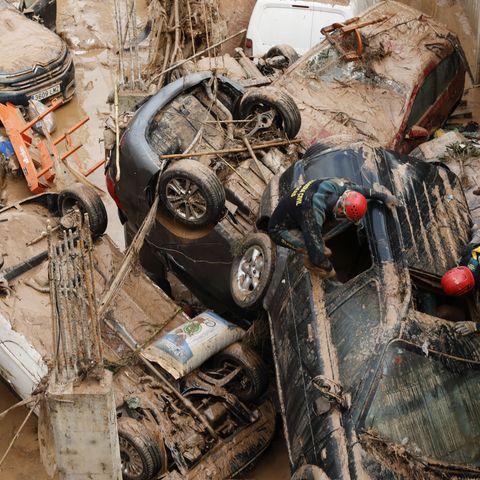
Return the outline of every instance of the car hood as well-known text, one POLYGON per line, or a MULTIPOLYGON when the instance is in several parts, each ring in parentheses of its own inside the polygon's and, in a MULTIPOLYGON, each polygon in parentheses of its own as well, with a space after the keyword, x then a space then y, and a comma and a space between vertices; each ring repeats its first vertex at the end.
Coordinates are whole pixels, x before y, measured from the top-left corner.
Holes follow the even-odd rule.
POLYGON ((0 20, 0 61, 0 76, 13 74, 31 70, 37 65, 43 66, 48 64, 62 56, 65 50, 65 45, 61 38, 43 26, 33 21, 28 19, 12 8, 1 9, 0 20), (21 55, 12 55, 12 49, 16 52, 22 52, 21 55))

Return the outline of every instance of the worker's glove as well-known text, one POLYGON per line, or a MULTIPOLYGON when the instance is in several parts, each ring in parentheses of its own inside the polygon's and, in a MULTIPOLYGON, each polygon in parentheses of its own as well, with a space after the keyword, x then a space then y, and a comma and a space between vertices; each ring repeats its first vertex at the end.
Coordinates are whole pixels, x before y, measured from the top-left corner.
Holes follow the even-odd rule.
POLYGON ((459 334, 464 336, 472 334, 480 331, 480 324, 472 321, 466 321, 462 322, 457 322, 454 327, 455 332, 459 334))
POLYGON ((385 206, 391 210, 400 205, 400 202, 398 198, 391 194, 386 194, 386 197, 384 201, 385 206))
POLYGON ((392 209, 400 205, 400 202, 398 198, 393 195, 386 189, 388 193, 384 191, 374 190, 372 196, 372 198, 378 200, 384 204, 387 208, 392 209))

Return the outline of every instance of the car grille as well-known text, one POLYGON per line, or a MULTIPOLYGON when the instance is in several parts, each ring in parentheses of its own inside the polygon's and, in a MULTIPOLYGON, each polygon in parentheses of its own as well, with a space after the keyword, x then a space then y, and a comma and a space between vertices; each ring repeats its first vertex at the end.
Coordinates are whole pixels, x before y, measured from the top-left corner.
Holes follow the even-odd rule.
POLYGON ((58 63, 52 68, 48 67, 42 67, 48 70, 47 71, 36 75, 33 71, 26 75, 23 71, 18 81, 13 80, 12 83, 8 83, 8 89, 12 91, 20 91, 36 89, 44 84, 52 84, 56 79, 61 77, 68 71, 72 64, 72 58, 70 54, 66 54, 68 55, 60 62, 57 60, 51 63, 58 63))

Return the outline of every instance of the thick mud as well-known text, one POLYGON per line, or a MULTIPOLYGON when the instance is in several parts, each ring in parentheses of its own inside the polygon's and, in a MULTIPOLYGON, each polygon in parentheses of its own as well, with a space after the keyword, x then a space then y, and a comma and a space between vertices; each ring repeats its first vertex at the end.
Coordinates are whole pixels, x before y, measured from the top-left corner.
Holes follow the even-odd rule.
MULTIPOLYGON (((0 468, 0 480, 25 480, 27 479, 46 480, 49 478, 44 471, 40 461, 37 437, 37 419, 33 416, 30 417, 14 447, 6 458, 4 463, 0 468)), ((28 408, 21 407, 9 413, 4 419, 0 421, 0 457, 2 457, 15 433, 28 413, 28 408)), ((0 412, 2 412, 17 402, 18 400, 3 381, 0 381, 0 412)))

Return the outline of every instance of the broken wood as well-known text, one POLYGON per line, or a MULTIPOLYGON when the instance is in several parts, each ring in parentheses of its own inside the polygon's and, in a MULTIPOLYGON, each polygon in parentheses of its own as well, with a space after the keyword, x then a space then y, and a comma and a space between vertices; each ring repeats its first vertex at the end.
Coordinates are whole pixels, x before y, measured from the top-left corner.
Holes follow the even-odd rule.
MULTIPOLYGON (((245 146, 246 147, 241 147, 228 149, 203 151, 199 152, 172 154, 159 155, 159 159, 177 159, 193 157, 198 156, 210 156, 226 154, 246 152, 249 149, 245 146)), ((297 144, 303 142, 299 138, 294 140, 277 141, 267 142, 261 144, 255 145, 251 145, 252 150, 259 150, 272 147, 288 145, 293 144, 297 144)))
POLYGON ((35 401, 35 402, 30 409, 28 413, 20 426, 9 444, 4 454, 0 460, 0 467, 4 462, 4 461, 8 454, 11 450, 15 442, 18 438, 20 434, 31 415, 38 404, 40 399, 40 397, 38 397, 35 401))
POLYGON ((121 266, 116 276, 102 300, 99 306, 98 313, 99 318, 102 319, 110 306, 110 304, 115 296, 119 291, 132 267, 134 261, 143 245, 145 238, 151 230, 155 220, 160 198, 158 194, 158 181, 157 184, 157 189, 154 202, 150 209, 141 226, 134 238, 127 251, 121 266))
POLYGON ((268 181, 265 176, 261 168, 260 162, 257 157, 247 137, 245 136, 244 135, 243 140, 245 144, 251 157, 252 157, 255 162, 257 168, 259 172, 261 177, 265 183, 266 184, 268 184, 268 181))
POLYGON ((150 84, 154 83, 157 79, 161 77, 167 73, 177 68, 194 59, 213 49, 246 32, 246 29, 243 29, 238 32, 222 40, 191 56, 174 65, 173 65, 159 73, 153 76, 150 80, 150 84))
POLYGON ((0 414, 0 421, 12 411, 17 408, 24 406, 34 401, 35 401, 35 397, 31 396, 15 404, 4 411, 0 414))

